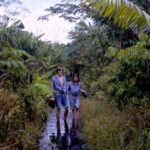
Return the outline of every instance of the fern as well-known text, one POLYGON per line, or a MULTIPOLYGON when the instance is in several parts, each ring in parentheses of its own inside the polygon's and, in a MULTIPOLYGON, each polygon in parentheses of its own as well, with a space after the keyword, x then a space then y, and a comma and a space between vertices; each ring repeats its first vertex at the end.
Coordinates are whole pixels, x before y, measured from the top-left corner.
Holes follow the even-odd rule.
POLYGON ((13 48, 8 42, 1 42, 0 45, 1 50, 0 53, 0 59, 1 57, 0 64, 0 68, 4 70, 6 70, 11 73, 13 74, 22 73, 26 71, 27 69, 24 63, 23 58, 24 57, 32 59, 31 58, 31 57, 27 52, 13 48))
POLYGON ((33 83, 28 85, 28 93, 29 93, 34 96, 39 95, 43 96, 48 95, 52 94, 51 93, 50 86, 50 81, 47 79, 42 79, 42 76, 39 75, 39 73, 35 73, 33 76, 33 83))

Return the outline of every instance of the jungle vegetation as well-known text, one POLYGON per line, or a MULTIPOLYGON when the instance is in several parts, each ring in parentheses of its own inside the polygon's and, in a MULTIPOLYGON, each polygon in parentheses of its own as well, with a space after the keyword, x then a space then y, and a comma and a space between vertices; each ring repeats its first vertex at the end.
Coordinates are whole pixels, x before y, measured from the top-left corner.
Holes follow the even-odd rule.
POLYGON ((104 150, 108 149, 115 150, 127 150, 134 149, 146 150, 150 149, 150 56, 150 0, 84 0, 79 3, 75 1, 70 2, 66 0, 66 3, 58 4, 53 7, 47 8, 45 16, 40 16, 39 19, 47 20, 50 14, 56 14, 71 22, 77 23, 75 27, 68 35, 72 41, 66 45, 62 44, 40 41, 41 36, 37 37, 31 33, 22 30, 21 20, 16 22, 8 28, 7 22, 0 23, 0 78, 1 82, 0 95, 0 147, 6 147, 29 149, 36 147, 42 124, 46 119, 47 107, 44 101, 45 96, 50 94, 49 83, 49 79, 54 73, 53 69, 58 64, 63 64, 66 70, 68 77, 71 72, 79 72, 84 85, 90 96, 87 100, 83 100, 81 106, 81 131, 90 150, 104 150), (90 18, 90 23, 86 20, 90 18), (86 123, 90 120, 90 123, 86 123))

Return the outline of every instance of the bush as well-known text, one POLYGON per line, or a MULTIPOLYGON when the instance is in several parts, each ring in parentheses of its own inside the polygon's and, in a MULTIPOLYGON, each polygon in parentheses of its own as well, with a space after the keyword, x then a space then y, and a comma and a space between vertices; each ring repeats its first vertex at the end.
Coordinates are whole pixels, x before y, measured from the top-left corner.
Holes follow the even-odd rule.
POLYGON ((38 145, 38 139, 40 136, 41 128, 46 118, 46 112, 47 114, 46 108, 47 108, 45 103, 44 100, 43 100, 38 97, 33 98, 31 95, 17 96, 11 91, 10 91, 2 89, 0 91, 0 149, 6 148, 11 149, 29 149, 38 145))
POLYGON ((103 77, 101 77, 102 87, 110 97, 110 100, 116 104, 117 104, 118 108, 122 109, 124 105, 139 106, 140 106, 146 103, 150 105, 149 101, 146 100, 150 98, 150 90, 149 92, 150 86, 150 53, 148 50, 141 46, 136 45, 136 46, 131 47, 120 51, 121 52, 116 52, 114 56, 113 55, 114 59, 110 65, 105 68, 105 73, 103 77))

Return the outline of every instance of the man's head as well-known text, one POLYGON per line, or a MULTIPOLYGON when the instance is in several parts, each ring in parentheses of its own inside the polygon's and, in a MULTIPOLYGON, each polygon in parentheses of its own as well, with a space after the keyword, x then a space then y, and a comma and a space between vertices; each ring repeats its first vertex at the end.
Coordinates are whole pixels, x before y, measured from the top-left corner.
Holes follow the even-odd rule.
POLYGON ((56 71, 58 75, 58 76, 62 76, 63 74, 63 69, 61 65, 60 65, 58 66, 57 67, 56 71))

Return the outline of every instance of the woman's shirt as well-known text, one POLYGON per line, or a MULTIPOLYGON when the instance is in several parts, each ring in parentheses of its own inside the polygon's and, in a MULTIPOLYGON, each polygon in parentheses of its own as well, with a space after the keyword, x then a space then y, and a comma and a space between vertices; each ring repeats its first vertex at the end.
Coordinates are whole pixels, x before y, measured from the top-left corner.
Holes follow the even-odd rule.
POLYGON ((74 82, 70 82, 68 89, 68 90, 71 95, 76 97, 77 95, 78 97, 81 89, 81 82, 76 83, 74 82))

